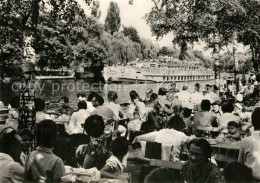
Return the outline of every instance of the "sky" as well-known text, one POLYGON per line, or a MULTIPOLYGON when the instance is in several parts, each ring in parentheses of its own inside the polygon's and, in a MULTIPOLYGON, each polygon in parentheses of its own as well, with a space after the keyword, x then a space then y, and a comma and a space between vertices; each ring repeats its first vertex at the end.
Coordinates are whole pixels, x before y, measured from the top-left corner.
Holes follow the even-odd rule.
MULTIPOLYGON (((127 26, 131 26, 135 27, 138 32, 139 36, 145 38, 152 40, 154 43, 158 43, 160 47, 166 46, 168 47, 172 47, 173 34, 168 34, 158 41, 156 41, 156 37, 152 35, 149 25, 146 24, 145 18, 144 18, 146 13, 149 13, 149 11, 152 7, 154 3, 150 0, 134 0, 134 1, 133 5, 129 5, 128 2, 130 0, 99 0, 100 4, 101 16, 99 20, 102 24, 104 24, 110 2, 113 1, 117 2, 120 9, 121 26, 122 25, 127 26)), ((193 49, 197 49, 203 51, 204 55, 211 56, 211 51, 213 50, 209 50, 205 51, 203 48, 205 47, 205 43, 201 42, 200 43, 196 43, 193 49)), ((84 3, 84 0, 77 0, 78 2, 82 7, 87 15, 90 15, 90 10, 88 6, 84 3)), ((236 47, 238 52, 244 52, 249 48, 244 48, 242 45, 238 44, 236 47)), ((232 50, 233 45, 231 45, 230 50, 232 50)), ((226 52, 226 48, 225 50, 219 53, 226 52)))

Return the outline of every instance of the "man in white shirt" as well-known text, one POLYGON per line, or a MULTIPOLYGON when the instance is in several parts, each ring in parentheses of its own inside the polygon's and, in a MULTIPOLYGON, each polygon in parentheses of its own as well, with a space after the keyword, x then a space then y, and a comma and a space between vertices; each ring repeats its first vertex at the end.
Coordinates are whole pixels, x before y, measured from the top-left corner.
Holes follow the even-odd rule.
POLYGON ((194 93, 192 93, 190 97, 191 99, 191 103, 194 105, 200 105, 202 100, 204 99, 204 98, 201 92, 200 91, 200 85, 199 83, 195 83, 194 88, 195 86, 195 89, 194 93))
POLYGON ((254 131, 252 132, 251 136, 242 139, 240 147, 238 162, 245 164, 247 166, 252 169, 253 173, 252 174, 253 176, 256 180, 256 182, 260 182, 260 108, 256 108, 252 114, 251 119, 252 117, 252 123, 254 127, 254 131))
POLYGON ((186 91, 188 90, 188 87, 187 86, 183 86, 183 90, 180 92, 176 93, 176 95, 178 98, 182 103, 182 107, 188 107, 189 105, 189 101, 190 103, 191 96, 190 92, 186 91))
POLYGON ((14 129, 5 125, 0 125, 0 165, 1 169, 0 174, 0 182, 3 183, 18 183, 22 182, 23 178, 24 168, 18 163, 20 159, 22 140, 21 138, 14 129))
POLYGON ((217 118, 218 126, 223 129, 223 128, 227 128, 227 124, 231 121, 235 121, 236 123, 240 125, 241 123, 241 119, 240 117, 233 114, 232 112, 234 111, 234 107, 232 103, 227 102, 223 104, 222 104, 221 108, 223 113, 220 117, 217 118))
POLYGON ((83 129, 82 124, 84 124, 86 119, 90 116, 90 112, 87 111, 87 103, 83 100, 78 102, 78 111, 73 113, 71 117, 70 123, 69 124, 67 128, 67 132, 70 134, 81 134, 83 133, 83 129))

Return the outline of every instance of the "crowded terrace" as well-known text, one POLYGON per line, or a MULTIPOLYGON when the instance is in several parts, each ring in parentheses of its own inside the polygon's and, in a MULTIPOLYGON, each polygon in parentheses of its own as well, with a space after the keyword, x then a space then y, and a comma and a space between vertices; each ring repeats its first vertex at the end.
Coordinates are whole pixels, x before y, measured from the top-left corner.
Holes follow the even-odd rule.
POLYGON ((19 98, 13 98, 10 102, 7 114, 8 118, 2 121, 0 136, 0 165, 2 169, 0 176, 0 182, 129 182, 178 182, 199 183, 224 182, 260 182, 260 105, 259 101, 260 85, 254 78, 240 82, 239 90, 235 92, 235 86, 230 82, 220 86, 207 84, 204 89, 198 82, 194 86, 195 90, 191 91, 187 85, 177 89, 176 83, 171 83, 170 89, 160 88, 156 92, 149 88, 145 90, 145 97, 141 99, 136 91, 129 91, 129 98, 122 104, 118 104, 118 94, 114 91, 109 91, 106 99, 93 91, 88 95, 79 92, 77 96, 78 100, 77 109, 71 108, 69 97, 63 96, 58 108, 51 111, 43 99, 35 98, 36 122, 36 129, 33 133, 30 129, 19 129, 18 118, 19 98))

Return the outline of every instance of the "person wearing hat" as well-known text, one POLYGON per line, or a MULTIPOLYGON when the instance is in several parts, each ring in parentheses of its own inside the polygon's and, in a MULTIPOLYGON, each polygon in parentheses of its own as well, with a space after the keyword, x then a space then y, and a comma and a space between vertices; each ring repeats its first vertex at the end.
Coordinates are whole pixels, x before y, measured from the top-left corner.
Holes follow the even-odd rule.
POLYGON ((0 125, 0 165, 1 169, 0 174, 0 182, 5 183, 17 183, 22 182, 23 178, 24 168, 18 163, 20 160, 21 149, 22 141, 21 137, 16 133, 18 132, 11 127, 6 126, 8 125, 0 125))
POLYGON ((146 103, 145 104, 150 102, 150 98, 153 92, 154 91, 150 88, 148 88, 145 92, 145 97, 143 97, 142 102, 146 103))

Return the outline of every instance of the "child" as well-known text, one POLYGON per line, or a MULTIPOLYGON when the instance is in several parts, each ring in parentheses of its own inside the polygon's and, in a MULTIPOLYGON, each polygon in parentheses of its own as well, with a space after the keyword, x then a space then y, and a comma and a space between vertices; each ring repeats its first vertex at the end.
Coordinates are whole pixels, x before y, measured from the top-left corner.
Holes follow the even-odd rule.
POLYGON ((113 154, 106 162, 106 165, 100 170, 102 177, 114 178, 118 178, 118 177, 123 171, 124 167, 126 167, 126 155, 128 151, 128 143, 125 137, 117 137, 111 144, 111 150, 113 154))
POLYGON ((35 132, 36 136, 37 144, 39 144, 35 151, 31 152, 26 162, 25 167, 25 174, 24 176, 25 182, 61 182, 61 177, 65 175, 65 170, 63 162, 60 158, 53 154, 52 150, 51 149, 56 141, 58 132, 57 131, 57 127, 55 123, 51 120, 46 119, 46 120, 41 121, 38 125, 35 132))
POLYGON ((226 136, 228 140, 233 141, 239 141, 240 139, 239 128, 239 124, 233 121, 231 121, 227 124, 227 128, 228 132, 227 136, 226 136))
POLYGON ((27 159, 31 145, 32 145, 33 135, 30 129, 25 128, 20 130, 19 129, 18 133, 20 136, 22 140, 22 149, 21 149, 22 151, 20 157, 20 161, 22 162, 20 162, 22 166, 25 166, 25 160, 27 159))

